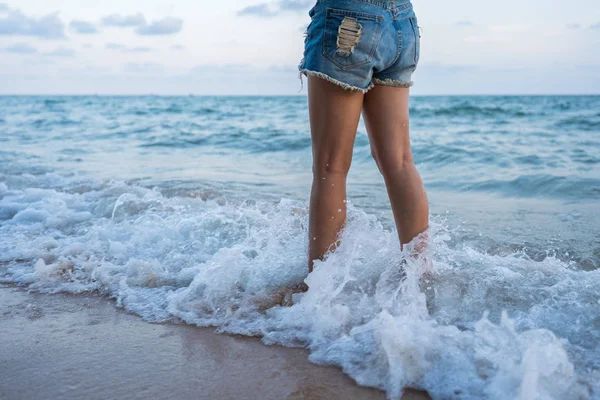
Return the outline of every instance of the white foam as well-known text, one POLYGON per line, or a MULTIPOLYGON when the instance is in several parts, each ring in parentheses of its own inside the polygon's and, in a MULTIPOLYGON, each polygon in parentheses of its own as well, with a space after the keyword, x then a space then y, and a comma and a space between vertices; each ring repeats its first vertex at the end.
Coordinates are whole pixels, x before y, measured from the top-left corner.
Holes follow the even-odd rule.
POLYGON ((48 179, 32 177, 13 185, 0 182, 0 281, 28 284, 31 289, 45 292, 98 290, 116 299, 118 304, 150 321, 182 320, 191 324, 219 327, 219 331, 262 336, 265 343, 308 347, 314 363, 338 365, 359 383, 384 389, 390 398, 398 398, 406 386, 425 388, 434 398, 547 399, 588 398, 597 396, 600 327, 597 323, 600 271, 582 271, 551 257, 536 262, 521 254, 491 256, 466 247, 448 245, 451 236, 442 223, 432 221, 429 264, 400 251, 395 232, 386 231, 378 219, 350 206, 348 223, 338 250, 306 277, 307 212, 305 203, 289 200, 272 203, 249 201, 202 200, 198 197, 165 197, 158 191, 115 182, 83 182, 74 178, 52 177, 55 188, 39 189, 48 179), (293 307, 275 305, 280 288, 299 284, 305 279, 311 290, 294 296, 293 307))

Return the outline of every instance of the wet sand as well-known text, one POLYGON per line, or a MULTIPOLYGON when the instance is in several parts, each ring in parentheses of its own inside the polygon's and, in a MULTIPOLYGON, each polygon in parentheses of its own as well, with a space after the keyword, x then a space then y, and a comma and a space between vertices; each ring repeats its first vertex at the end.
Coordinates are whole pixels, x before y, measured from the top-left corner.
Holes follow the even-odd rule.
MULTIPOLYGON (((94 295, 32 294, 19 288, 0 286, 0 399, 148 399, 341 399, 385 399, 384 392, 359 386, 337 368, 319 366, 309 363, 307 350, 264 345, 258 339, 214 333, 213 329, 171 324, 151 324, 114 306, 114 302, 94 295)), ((418 392, 409 392, 402 399, 421 400, 429 398, 418 392)))

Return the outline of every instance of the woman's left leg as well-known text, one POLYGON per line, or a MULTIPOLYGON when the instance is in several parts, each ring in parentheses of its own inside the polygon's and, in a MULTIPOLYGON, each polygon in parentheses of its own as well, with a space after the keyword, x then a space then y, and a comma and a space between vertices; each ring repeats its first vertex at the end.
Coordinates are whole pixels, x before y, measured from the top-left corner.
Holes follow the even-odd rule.
POLYGON ((354 143, 363 103, 363 93, 359 91, 350 91, 318 77, 308 76, 308 85, 309 109, 313 152, 313 181, 310 202, 309 229, 309 272, 312 272, 314 260, 321 259, 329 251, 335 248, 340 230, 344 227, 346 216, 346 179, 351 163, 354 143))

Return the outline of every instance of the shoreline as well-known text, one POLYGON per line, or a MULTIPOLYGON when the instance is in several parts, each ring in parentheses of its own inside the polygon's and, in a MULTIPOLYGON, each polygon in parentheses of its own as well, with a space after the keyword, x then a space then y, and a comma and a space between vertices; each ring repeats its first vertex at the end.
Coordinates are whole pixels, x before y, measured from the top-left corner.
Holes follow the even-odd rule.
MULTIPOLYGON (((138 316, 117 308, 113 302, 97 295, 47 294, 30 293, 22 288, 0 285, 0 364, 0 398, 20 399, 49 398, 74 399, 78 398, 101 399, 112 398, 249 399, 385 399, 385 393, 379 390, 359 386, 337 367, 315 365, 308 361, 308 350, 265 345, 257 338, 214 333, 214 329, 180 324, 158 324, 145 322, 138 316)), ((403 400, 422 400, 430 398, 422 392, 406 391, 403 400)))

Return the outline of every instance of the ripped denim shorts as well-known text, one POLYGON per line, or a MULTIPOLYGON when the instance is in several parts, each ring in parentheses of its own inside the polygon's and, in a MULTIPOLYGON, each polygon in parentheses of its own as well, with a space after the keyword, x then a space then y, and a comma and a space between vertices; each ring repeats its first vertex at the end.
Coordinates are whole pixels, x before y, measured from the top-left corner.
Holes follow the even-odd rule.
POLYGON ((385 85, 397 87, 411 87, 412 83, 411 77, 418 64, 420 51, 420 35, 417 20, 410 0, 319 0, 309 12, 311 20, 306 31, 304 55, 299 67, 300 74, 317 76, 339 85, 346 89, 366 92, 375 85, 385 85))

